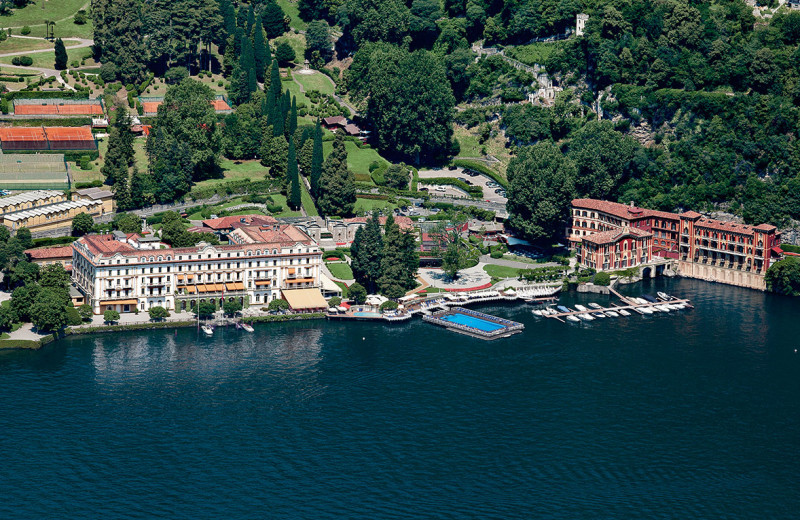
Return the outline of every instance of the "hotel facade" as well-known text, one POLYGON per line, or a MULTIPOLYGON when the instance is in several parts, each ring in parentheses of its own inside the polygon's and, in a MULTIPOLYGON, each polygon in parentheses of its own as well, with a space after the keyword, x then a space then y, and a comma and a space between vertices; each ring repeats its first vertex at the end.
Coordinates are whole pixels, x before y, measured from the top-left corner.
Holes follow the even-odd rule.
POLYGON ((145 311, 155 305, 179 311, 193 310, 200 302, 212 302, 219 306, 225 301, 237 300, 245 307, 252 305, 267 305, 270 301, 280 298, 286 299, 294 310, 325 309, 326 303, 320 292, 321 249, 306 234, 291 225, 277 224, 266 227, 258 226, 237 228, 230 235, 231 245, 212 245, 202 242, 195 247, 171 248, 156 238, 118 232, 111 234, 85 236, 73 243, 72 280, 85 295, 96 315, 108 310, 123 312, 145 311))
POLYGON ((765 289, 764 276, 768 268, 784 255, 780 247, 780 234, 775 226, 764 224, 753 226, 707 218, 691 210, 680 214, 645 209, 630 205, 594 199, 576 199, 572 201, 570 225, 566 231, 570 246, 576 251, 578 260, 581 265, 599 270, 614 270, 640 266, 660 257, 677 261, 680 273, 685 276, 759 289, 765 289))

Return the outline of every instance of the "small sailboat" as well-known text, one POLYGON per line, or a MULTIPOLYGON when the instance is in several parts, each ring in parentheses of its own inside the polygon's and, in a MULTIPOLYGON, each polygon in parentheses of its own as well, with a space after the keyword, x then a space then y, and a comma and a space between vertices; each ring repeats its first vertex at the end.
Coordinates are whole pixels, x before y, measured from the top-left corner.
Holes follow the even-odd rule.
POLYGON ((201 325, 200 329, 201 329, 203 333, 207 336, 212 336, 214 331, 212 327, 208 325, 201 325))

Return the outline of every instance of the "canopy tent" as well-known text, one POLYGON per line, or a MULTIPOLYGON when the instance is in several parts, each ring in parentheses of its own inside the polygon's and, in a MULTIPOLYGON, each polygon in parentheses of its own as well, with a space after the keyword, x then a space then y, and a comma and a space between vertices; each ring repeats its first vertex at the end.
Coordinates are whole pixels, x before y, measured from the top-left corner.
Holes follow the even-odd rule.
POLYGON ((327 308, 328 304, 318 288, 309 288, 305 289, 286 289, 281 292, 293 310, 299 310, 327 308))

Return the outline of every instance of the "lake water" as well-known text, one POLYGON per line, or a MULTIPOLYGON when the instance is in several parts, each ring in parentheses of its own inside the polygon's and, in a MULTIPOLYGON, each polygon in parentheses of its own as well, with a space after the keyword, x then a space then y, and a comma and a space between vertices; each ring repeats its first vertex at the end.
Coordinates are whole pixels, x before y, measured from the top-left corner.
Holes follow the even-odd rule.
MULTIPOLYGON (((692 280, 659 280, 623 288, 629 295, 662 290, 693 300, 696 310, 571 324, 536 318, 524 304, 484 306, 476 309, 526 324, 524 333, 489 343, 414 320, 401 324, 314 322, 256 325, 256 333, 219 328, 213 338, 203 338, 193 329, 73 337, 35 352, 0 352, 0 518, 412 518, 665 518, 797 518, 800 507, 800 353, 800 301, 692 280)), ((564 304, 611 301, 606 296, 564 295, 564 304)))

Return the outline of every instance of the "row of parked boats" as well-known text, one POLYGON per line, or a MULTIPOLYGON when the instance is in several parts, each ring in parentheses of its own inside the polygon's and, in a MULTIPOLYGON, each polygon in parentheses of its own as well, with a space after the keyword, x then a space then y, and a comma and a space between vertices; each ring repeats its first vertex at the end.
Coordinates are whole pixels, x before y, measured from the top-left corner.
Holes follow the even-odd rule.
POLYGON ((556 305, 531 311, 536 315, 544 317, 552 315, 562 317, 569 321, 575 322, 586 321, 593 321, 597 319, 614 318, 622 316, 632 316, 632 311, 644 315, 650 315, 658 313, 667 313, 689 308, 689 304, 665 293, 659 291, 658 298, 648 295, 642 295, 642 297, 627 297, 628 307, 603 307, 596 303, 591 303, 587 306, 576 304, 574 309, 561 305, 556 305))

